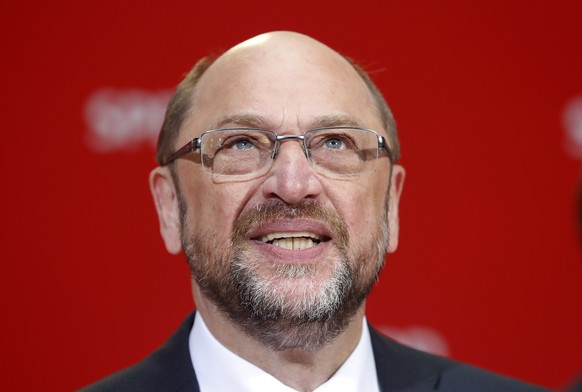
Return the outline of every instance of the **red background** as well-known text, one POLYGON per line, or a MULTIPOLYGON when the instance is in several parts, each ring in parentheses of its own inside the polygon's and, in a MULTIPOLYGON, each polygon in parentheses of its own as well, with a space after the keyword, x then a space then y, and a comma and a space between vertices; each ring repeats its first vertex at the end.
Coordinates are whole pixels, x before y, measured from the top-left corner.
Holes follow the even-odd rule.
POLYGON ((236 2, 147 2, 143 1, 4 2, 0 7, 2 142, 1 265, 0 390, 72 390, 138 360, 161 344, 193 307, 184 257, 171 257, 164 250, 147 184, 148 173, 154 166, 154 148, 144 142, 106 153, 92 150, 84 110, 93 92, 103 89, 157 91, 173 88, 189 68, 206 52, 224 49, 263 31, 289 29, 307 33, 364 64, 385 94, 399 122, 407 178, 401 210, 401 245, 389 262, 369 302, 369 318, 374 324, 405 328, 413 324, 431 327, 447 339, 451 357, 553 388, 563 387, 582 370, 582 262, 575 217, 575 195, 580 177, 580 160, 567 152, 578 149, 566 137, 560 120, 566 103, 582 93, 582 3, 578 1, 434 1, 236 2))

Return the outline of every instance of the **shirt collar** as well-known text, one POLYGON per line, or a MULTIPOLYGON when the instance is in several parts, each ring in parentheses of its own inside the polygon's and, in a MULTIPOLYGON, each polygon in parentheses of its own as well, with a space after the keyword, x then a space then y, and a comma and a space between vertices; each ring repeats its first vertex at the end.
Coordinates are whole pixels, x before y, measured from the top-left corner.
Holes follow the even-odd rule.
MULTIPOLYGON (((285 385, 271 375, 230 351, 215 339, 205 324, 200 313, 196 312, 195 321, 189 336, 189 350, 200 388, 201 392, 228 391, 255 392, 259 391, 280 392, 295 392, 295 390, 285 385)), ((361 338, 355 349, 331 378, 314 390, 314 392, 359 391, 379 391, 374 359, 370 337, 365 317, 364 319, 361 338)))

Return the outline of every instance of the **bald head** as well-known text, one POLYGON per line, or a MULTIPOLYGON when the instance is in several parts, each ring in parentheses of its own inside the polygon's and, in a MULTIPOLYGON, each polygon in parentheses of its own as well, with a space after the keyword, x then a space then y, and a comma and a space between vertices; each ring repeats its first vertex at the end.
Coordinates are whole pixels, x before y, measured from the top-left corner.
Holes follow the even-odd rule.
POLYGON ((254 55, 261 57, 266 55, 271 56, 280 56, 290 58, 298 58, 304 56, 314 56, 312 57, 327 56, 342 58, 339 54, 322 43, 306 35, 294 32, 286 31, 277 31, 262 34, 240 43, 227 51, 220 57, 226 59, 231 58, 241 55, 250 57, 254 55))
POLYGON ((235 46, 226 52, 216 61, 216 66, 230 64, 230 69, 241 65, 258 66, 263 68, 271 63, 279 66, 282 72, 287 66, 306 67, 320 66, 327 69, 330 74, 342 68, 344 72, 353 72, 345 58, 324 44, 308 36, 293 32, 280 31, 267 33, 254 37, 235 46))
POLYGON ((393 118, 382 96, 364 71, 350 60, 313 38, 295 32, 271 32, 254 37, 235 46, 217 58, 208 57, 201 60, 185 78, 170 101, 158 143, 158 161, 163 165, 177 146, 207 130, 227 125, 235 116, 258 119, 254 124, 233 124, 236 125, 250 125, 285 133, 292 129, 304 131, 319 125, 318 120, 323 117, 334 117, 345 119, 353 125, 376 129, 388 137, 395 159, 399 154, 398 142, 393 118), (200 132, 194 136, 180 131, 186 124, 189 129, 196 129, 200 132))

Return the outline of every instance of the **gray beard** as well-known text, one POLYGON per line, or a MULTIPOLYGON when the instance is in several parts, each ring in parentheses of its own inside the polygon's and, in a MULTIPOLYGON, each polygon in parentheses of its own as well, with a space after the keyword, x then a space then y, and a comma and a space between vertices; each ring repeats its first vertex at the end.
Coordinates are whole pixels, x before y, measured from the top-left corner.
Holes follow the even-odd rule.
POLYGON ((384 264, 388 241, 387 205, 376 232, 365 246, 350 250, 347 226, 335 211, 327 210, 315 201, 307 201, 291 207, 280 201, 271 201, 247 210, 234 221, 231 247, 219 243, 216 239, 221 237, 211 231, 193 234, 189 227, 184 203, 180 199, 182 228, 181 239, 191 272, 203 295, 246 333, 269 348, 277 351, 295 349, 313 351, 329 343, 345 329, 371 290, 384 264), (253 254, 248 245, 248 233, 260 224, 283 218, 312 218, 326 223, 330 229, 335 246, 331 275, 323 282, 317 283, 309 278, 315 276, 319 267, 318 263, 308 265, 275 263, 253 254), (281 293, 277 284, 280 280, 301 282, 301 284, 292 284, 291 300, 281 293), (267 278, 258 273, 259 266, 267 266, 270 274, 267 278))

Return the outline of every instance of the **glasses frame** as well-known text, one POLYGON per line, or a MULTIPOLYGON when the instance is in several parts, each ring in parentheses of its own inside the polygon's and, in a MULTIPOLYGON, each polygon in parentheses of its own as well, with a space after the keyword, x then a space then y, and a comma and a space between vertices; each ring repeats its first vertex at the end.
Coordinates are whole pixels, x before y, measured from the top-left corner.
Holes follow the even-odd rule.
MULTIPOLYGON (((310 162, 308 149, 305 142, 305 135, 311 132, 316 131, 351 129, 370 132, 376 136, 378 142, 376 159, 382 157, 381 152, 384 150, 391 164, 393 164, 393 155, 385 137, 380 135, 374 130, 360 127, 344 126, 338 126, 334 127, 323 127, 311 129, 305 132, 301 135, 279 135, 273 131, 260 128, 244 127, 234 127, 214 129, 206 131, 199 136, 190 141, 177 150, 166 159, 159 163, 162 167, 170 164, 187 154, 194 152, 202 153, 202 139, 204 135, 219 131, 230 131, 237 130, 266 132, 274 135, 274 144, 271 160, 271 166, 278 154, 280 142, 288 140, 297 140, 302 142, 304 153, 310 162)), ((369 151, 359 150, 364 152, 364 154, 369 153, 369 151)), ((201 158, 197 163, 203 164, 201 158)), ((211 169, 201 165, 207 170, 211 169)))

